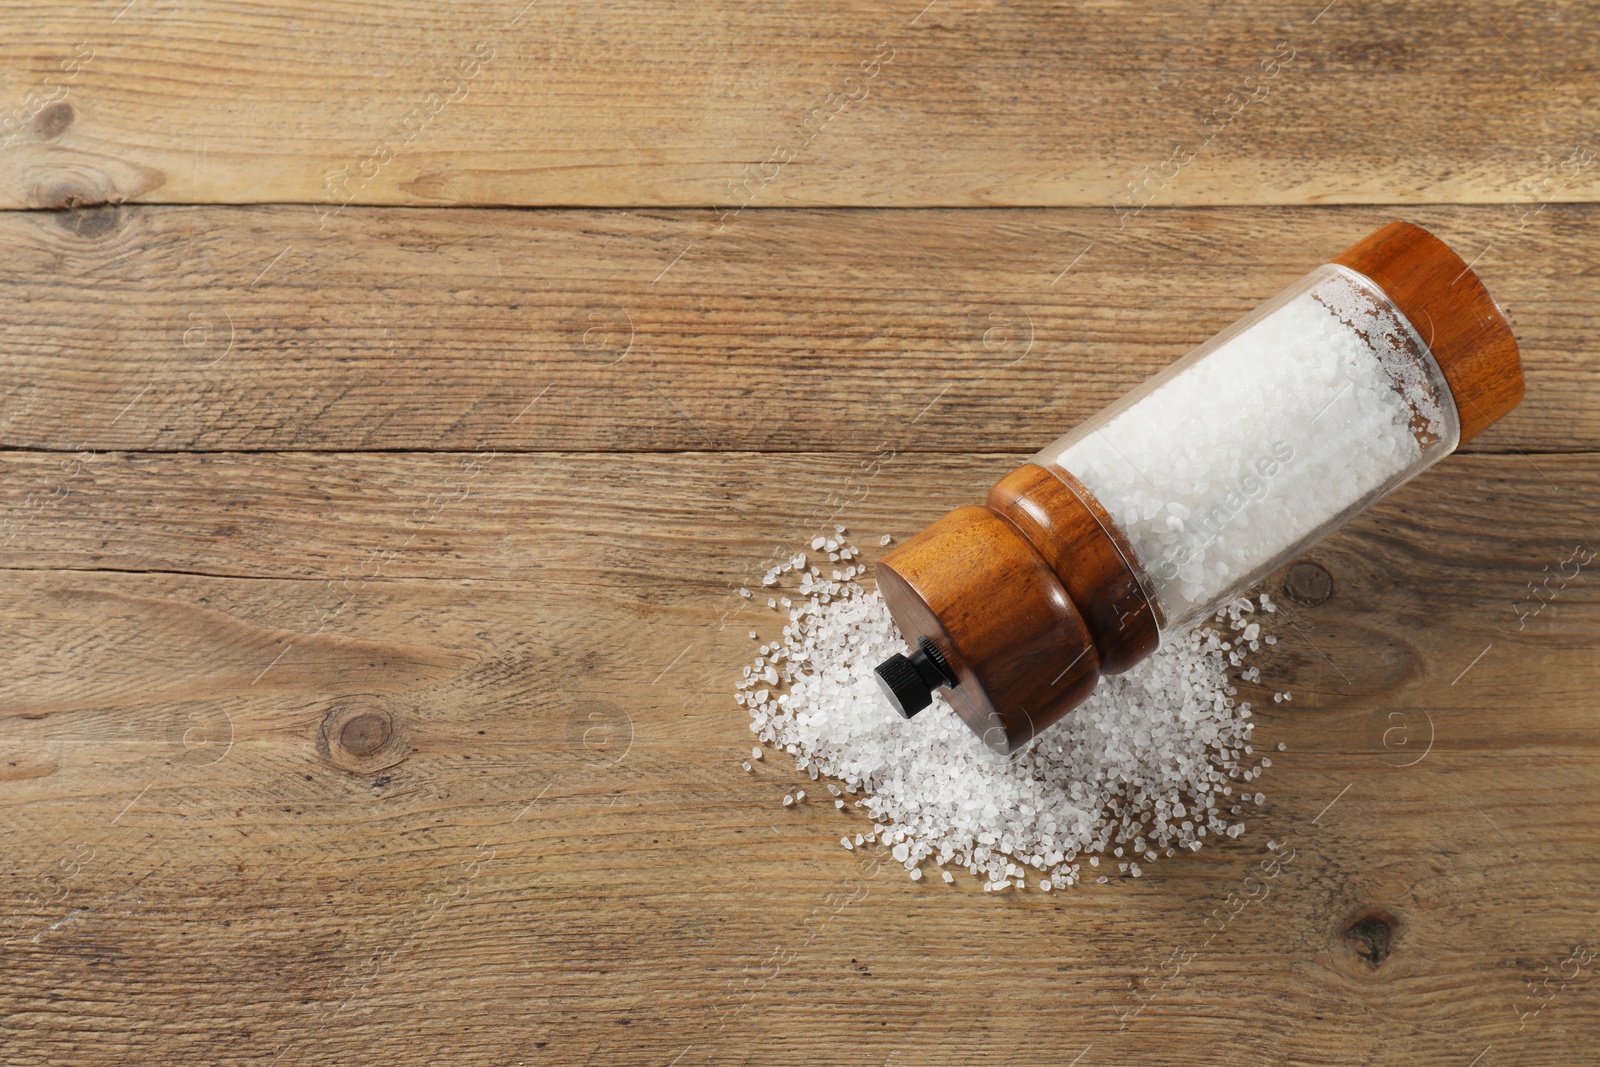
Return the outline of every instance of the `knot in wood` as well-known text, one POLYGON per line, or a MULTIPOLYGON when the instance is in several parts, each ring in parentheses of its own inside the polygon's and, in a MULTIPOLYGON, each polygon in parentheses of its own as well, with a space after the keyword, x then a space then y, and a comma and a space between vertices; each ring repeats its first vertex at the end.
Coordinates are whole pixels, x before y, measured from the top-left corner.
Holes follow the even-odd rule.
POLYGON ((1343 935, 1346 940, 1352 942, 1358 956, 1374 971, 1381 966, 1391 953, 1396 936, 1396 920, 1387 913, 1377 909, 1361 909, 1346 922, 1343 935))
POLYGON ((340 730, 339 743, 348 753, 359 758, 369 757, 378 751, 388 739, 392 731, 389 721, 385 716, 370 712, 366 712, 344 722, 340 730))
POLYGON ((1331 575, 1322 565, 1310 560, 1299 560, 1288 567, 1282 580, 1281 587, 1284 597, 1303 606, 1317 606, 1330 599, 1334 591, 1334 583, 1331 575))
POLYGON ((46 106, 33 118, 32 129, 35 136, 42 141, 53 141, 62 135, 75 121, 75 111, 68 101, 57 101, 46 106))
POLYGON ((329 761, 342 770, 361 775, 374 775, 401 762, 408 754, 396 718, 373 697, 359 696, 340 701, 325 716, 319 732, 319 749, 329 761))

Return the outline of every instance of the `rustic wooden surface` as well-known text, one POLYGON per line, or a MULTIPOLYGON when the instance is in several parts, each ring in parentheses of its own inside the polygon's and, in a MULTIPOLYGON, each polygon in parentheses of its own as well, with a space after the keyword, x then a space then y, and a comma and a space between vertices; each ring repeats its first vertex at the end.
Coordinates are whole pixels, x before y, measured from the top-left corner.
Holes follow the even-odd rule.
POLYGON ((1354 0, 1276 0, 1244 6, 1197 0, 1153 7, 1124 0, 1006 3, 995 0, 838 0, 754 6, 737 1, 617 0, 579 5, 527 0, 475 0, 433 5, 347 0, 116 0, 38 5, 13 0, 0 11, 0 38, 8 43, 3 99, 18 111, 0 180, 0 204, 38 206, 132 197, 176 203, 305 201, 331 211, 346 203, 722 206, 1103 204, 1118 196, 1167 204, 1504 202, 1534 194, 1563 201, 1593 199, 1600 171, 1558 174, 1559 160, 1594 135, 1593 80, 1600 30, 1587 4, 1408 0, 1378 6, 1354 0))
MULTIPOLYGON (((1265 210, 1200 208, 1146 213, 1122 229, 1109 210, 749 211, 723 233, 705 212, 350 210, 322 231, 307 206, 155 208, 134 205, 65 212, 0 212, 14 295, 0 349, 13 373, 0 405, 0 444, 17 448, 150 450, 557 449, 587 451, 1035 450, 1396 214, 1394 207, 1265 210)), ((1525 205, 1405 208, 1404 214, 1461 249, 1510 316, 1526 355, 1527 399, 1506 421, 1468 446, 1483 451, 1600 449, 1591 309, 1600 301, 1600 208, 1554 204, 1519 229, 1525 205)))
POLYGON ((6 311, 0 318, 0 619, 10 648, 0 696, 0 812, 10 833, 0 895, 0 1062, 17 1063, 1113 1064, 1574 1064, 1600 1044, 1600 746, 1595 735, 1600 398, 1593 349, 1600 240, 1591 85, 1600 17, 1584 5, 990 5, 386 5, 134 3, 0 7, 0 203, 64 210, 0 212, 6 311), (1285 609, 1256 696, 1267 800, 1241 839, 1147 867, 1144 877, 1043 895, 911 882, 880 856, 836 847, 855 814, 779 801, 802 780, 781 753, 742 771, 751 738, 731 685, 779 617, 735 592, 824 527, 843 522, 868 555, 983 491, 1027 454, 1345 245, 1397 215, 1428 226, 1462 252, 1509 313, 1523 348, 1529 395, 1517 413, 1270 581, 1285 609), (495 54, 337 213, 324 178, 363 159, 481 41, 495 54), (791 161, 760 167, 878 43, 895 54, 791 161), (1193 130, 1285 39, 1295 58, 1203 147, 1193 130), (1143 209, 1117 196, 1183 142, 1196 153, 1143 209), (82 42, 94 51, 55 101, 38 88, 82 42))

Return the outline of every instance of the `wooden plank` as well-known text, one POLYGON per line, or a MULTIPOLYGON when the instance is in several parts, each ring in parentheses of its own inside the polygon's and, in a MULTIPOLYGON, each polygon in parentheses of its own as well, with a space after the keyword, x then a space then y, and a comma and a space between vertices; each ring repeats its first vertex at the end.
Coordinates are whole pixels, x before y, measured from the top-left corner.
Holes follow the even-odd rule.
MULTIPOLYGON (((498 211, 352 209, 324 229, 306 208, 121 208, 0 215, 10 310, 0 330, 6 393, 0 401, 0 443, 12 448, 160 450, 867 450, 1032 451, 1393 216, 1392 208, 1174 210, 1146 213, 1122 229, 1110 211, 749 212, 725 230, 706 212, 498 211)), ((1567 204, 1529 215, 1514 207, 1417 207, 1404 213, 1454 243, 1514 319, 1529 380, 1526 401, 1473 449, 1541 451, 1600 448, 1600 418, 1586 309, 1600 301, 1600 208, 1567 204)))
MULTIPOLYGON (((872 473, 870 455, 635 455, 434 455, 97 455, 65 481, 59 454, 5 456, 7 677, 0 684, 9 862, 0 877, 8 965, 0 974, 0 1026, 11 1061, 230 1063, 362 1058, 379 1046, 390 1063, 550 1061, 963 1064, 1028 1061, 1216 1063, 1219 1049, 1265 1062, 1465 1064, 1491 1046, 1496 1062, 1567 1063, 1600 1032, 1600 985, 1571 952, 1592 943, 1599 859, 1587 813, 1600 798, 1600 752, 1591 726, 1600 602, 1586 568, 1531 615, 1527 587, 1594 534, 1590 504, 1600 480, 1595 456, 1460 456, 1447 461, 1310 554, 1330 578, 1327 600, 1286 605, 1257 696, 1259 745, 1287 744, 1262 782, 1270 798, 1241 840, 1151 865, 1142 879, 1027 897, 912 881, 832 842, 860 819, 823 805, 779 806, 801 778, 780 754, 742 772, 749 735, 729 693, 753 629, 773 637, 780 620, 733 590, 823 523, 846 522, 871 558, 879 531, 903 535, 982 488, 1013 456, 898 455, 872 473), (1393 934, 1382 963, 1365 963, 1347 929, 1393 934), (1259 881, 1269 839, 1295 851, 1263 897, 1259 881), (363 728, 341 729, 364 715, 388 720, 389 740, 363 728), (1261 698, 1287 687, 1292 705, 1261 698)), ((1312 600, 1303 572, 1274 579, 1312 600)))
POLYGON ((8 43, 1 112, 0 205, 37 207, 137 199, 173 203, 452 204, 756 206, 865 205, 923 206, 1513 202, 1592 200, 1600 190, 1589 82, 1600 39, 1592 3, 1531 7, 1501 0, 1459 5, 1413 0, 1377 7, 1298 0, 1243 6, 1191 1, 1158 9, 1121 0, 1086 0, 1066 5, 847 0, 761 5, 624 0, 582 6, 474 0, 430 7, 314 0, 187 4, 134 0, 115 9, 83 1, 52 5, 48 19, 23 2, 0 8, 0 38, 8 43))

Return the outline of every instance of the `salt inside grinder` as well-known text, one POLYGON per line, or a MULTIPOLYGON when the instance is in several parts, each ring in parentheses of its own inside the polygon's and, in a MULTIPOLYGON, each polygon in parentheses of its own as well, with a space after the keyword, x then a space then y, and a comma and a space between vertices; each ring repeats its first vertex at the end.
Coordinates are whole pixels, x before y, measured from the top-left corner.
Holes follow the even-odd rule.
POLYGON ((995 484, 984 504, 952 511, 885 556, 877 566, 877 584, 902 635, 917 648, 879 664, 877 678, 889 702, 908 719, 927 706, 936 688, 991 749, 1004 754, 1017 750, 1088 697, 1101 675, 1123 672, 1156 650, 1163 636, 1182 634, 1366 507, 1504 417, 1522 398, 1524 386, 1516 342, 1496 303, 1468 266, 1444 243, 1416 225, 1394 221, 1325 264, 1071 432, 995 484))

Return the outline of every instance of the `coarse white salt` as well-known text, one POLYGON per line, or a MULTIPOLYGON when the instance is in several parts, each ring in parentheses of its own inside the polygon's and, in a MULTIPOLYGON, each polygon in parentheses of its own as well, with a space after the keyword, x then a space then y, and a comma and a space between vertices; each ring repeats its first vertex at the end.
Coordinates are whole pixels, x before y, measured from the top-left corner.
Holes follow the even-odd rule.
POLYGON ((1173 630, 1183 631, 1327 527, 1452 450, 1460 433, 1448 387, 1421 338, 1370 281, 1341 267, 1327 266, 1313 273, 1258 313, 1182 360, 1154 384, 1107 409, 1039 453, 1034 462, 1057 465, 1076 476, 1101 502, 1127 537, 1173 630))
MULTIPOLYGON (((1229 654, 1225 633, 1244 628, 1253 603, 1235 599, 1211 623, 1184 634, 1169 634, 1152 657, 1123 674, 1107 677, 1085 703, 1018 753, 1003 758, 987 749, 942 698, 909 723, 884 703, 872 671, 878 663, 906 647, 880 596, 852 580, 831 580, 803 572, 794 576, 803 589, 771 654, 791 670, 781 704, 762 689, 747 704, 759 739, 793 753, 800 772, 836 779, 847 792, 869 794, 856 802, 873 820, 872 834, 855 834, 853 848, 881 837, 893 857, 911 872, 930 860, 951 881, 950 867, 967 869, 991 891, 1025 886, 1024 870, 1037 870, 1057 889, 1078 883, 1080 856, 1097 866, 1100 855, 1129 848, 1148 863, 1179 848, 1197 850, 1205 837, 1236 837, 1244 828, 1221 809, 1223 790, 1260 772, 1239 762, 1254 729, 1247 705, 1230 697, 1229 654)), ((765 662, 741 688, 765 679, 765 662)))

